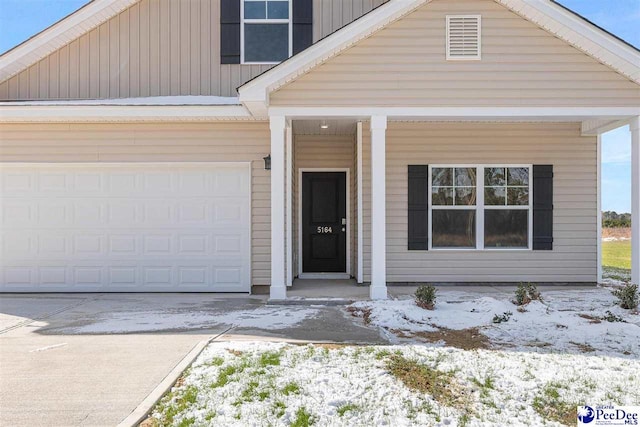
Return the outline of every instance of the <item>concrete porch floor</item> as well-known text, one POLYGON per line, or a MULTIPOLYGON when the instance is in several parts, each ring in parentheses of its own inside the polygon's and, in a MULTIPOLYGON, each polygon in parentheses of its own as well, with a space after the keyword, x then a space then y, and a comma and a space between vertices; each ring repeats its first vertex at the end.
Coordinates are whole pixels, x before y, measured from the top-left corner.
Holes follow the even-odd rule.
MULTIPOLYGON (((369 300, 369 285, 358 285, 355 279, 338 280, 320 279, 295 279, 292 286, 287 289, 287 299, 329 299, 359 301, 358 300, 369 300)), ((475 284, 436 284, 438 291, 458 291, 473 294, 513 294, 517 286, 513 284, 495 284, 491 283, 475 284)), ((542 284, 537 287, 540 291, 571 290, 586 290, 595 288, 596 284, 575 284, 559 283, 554 285, 548 284, 542 284)), ((418 285, 399 285, 390 284, 387 288, 389 298, 407 297, 413 295, 418 285)))
MULTIPOLYGON (((338 280, 318 279, 295 279, 292 286, 287 289, 287 298, 298 299, 330 299, 353 300, 365 300, 369 299, 369 285, 358 285, 355 279, 338 280)), ((389 297, 397 297, 401 295, 410 295, 414 293, 417 286, 402 286, 394 285, 388 287, 388 293, 389 297)))

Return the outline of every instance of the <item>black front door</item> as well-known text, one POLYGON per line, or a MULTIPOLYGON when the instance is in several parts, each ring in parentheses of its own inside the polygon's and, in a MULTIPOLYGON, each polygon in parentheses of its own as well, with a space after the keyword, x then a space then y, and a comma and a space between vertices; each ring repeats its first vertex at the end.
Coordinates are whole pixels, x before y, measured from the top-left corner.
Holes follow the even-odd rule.
POLYGON ((303 273, 346 272, 346 226, 346 172, 302 172, 302 225, 303 273))

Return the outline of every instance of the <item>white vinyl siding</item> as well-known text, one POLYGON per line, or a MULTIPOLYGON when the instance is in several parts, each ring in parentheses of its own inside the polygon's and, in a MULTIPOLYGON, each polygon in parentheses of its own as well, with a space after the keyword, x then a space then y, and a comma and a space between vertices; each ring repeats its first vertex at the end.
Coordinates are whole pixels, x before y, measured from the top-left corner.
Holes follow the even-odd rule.
MULTIPOLYGON (((510 124, 389 122, 387 133, 386 175, 387 195, 387 281, 392 282, 517 282, 521 281, 544 282, 595 282, 597 273, 597 251, 596 154, 597 137, 581 137, 580 123, 514 123, 510 124), (552 164, 554 168, 554 245, 552 251, 508 250, 444 250, 410 251, 407 246, 408 165, 476 164, 552 164)), ((365 281, 371 281, 371 150, 369 126, 365 124, 363 155, 364 267, 365 281)))

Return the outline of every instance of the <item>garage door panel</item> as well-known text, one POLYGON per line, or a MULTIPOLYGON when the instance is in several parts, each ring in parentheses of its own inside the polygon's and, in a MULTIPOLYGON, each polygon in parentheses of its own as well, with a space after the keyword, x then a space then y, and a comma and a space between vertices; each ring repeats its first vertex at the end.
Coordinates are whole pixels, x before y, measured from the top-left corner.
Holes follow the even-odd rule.
POLYGON ((248 166, 233 166, 205 163, 190 165, 19 165, 2 168, 0 187, 10 190, 0 198, 0 247, 2 251, 2 279, 0 290, 33 292, 86 291, 114 292, 133 291, 248 291, 250 287, 250 170, 248 166))

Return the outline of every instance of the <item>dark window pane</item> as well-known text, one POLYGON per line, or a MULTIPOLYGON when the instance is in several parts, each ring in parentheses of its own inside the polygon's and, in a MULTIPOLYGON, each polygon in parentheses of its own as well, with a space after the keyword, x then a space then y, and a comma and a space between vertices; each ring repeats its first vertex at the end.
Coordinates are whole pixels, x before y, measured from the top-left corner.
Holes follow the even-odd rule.
POLYGON ((268 19, 288 19, 289 15, 289 1, 268 1, 267 14, 268 19))
POLYGON ((455 176, 456 186, 476 186, 476 168, 455 168, 455 176))
POLYGON ((455 189, 456 200, 455 201, 455 205, 463 205, 474 206, 476 202, 476 191, 475 187, 459 187, 455 189))
POLYGON ((485 168, 485 186, 505 186, 505 168, 485 168))
POLYGON ((244 19, 266 19, 266 6, 265 1, 244 1, 244 19))
POLYGON ((529 182, 529 172, 528 168, 508 168, 507 185, 512 186, 527 186, 529 182))
POLYGON ((438 210, 432 210, 432 247, 437 248, 476 248, 476 235, 475 231, 476 225, 476 212, 471 210, 438 210))
POLYGON ((485 205, 492 206, 504 206, 505 204, 506 196, 505 191, 505 187, 485 187, 485 205))
POLYGON ((485 234, 484 239, 485 247, 490 248, 528 248, 528 210, 497 210, 487 209, 485 212, 485 234))
POLYGON ((514 206, 523 205, 529 205, 528 191, 528 187, 509 187, 507 191, 508 199, 508 205, 514 206))
POLYGON ((432 168, 432 186, 453 186, 452 168, 432 168))
POLYGON ((288 58, 289 46, 288 32, 289 32, 288 24, 245 24, 245 49, 244 58, 245 62, 279 62, 288 58))
POLYGON ((432 190, 432 205, 453 205, 453 188, 449 187, 433 187, 432 190))

